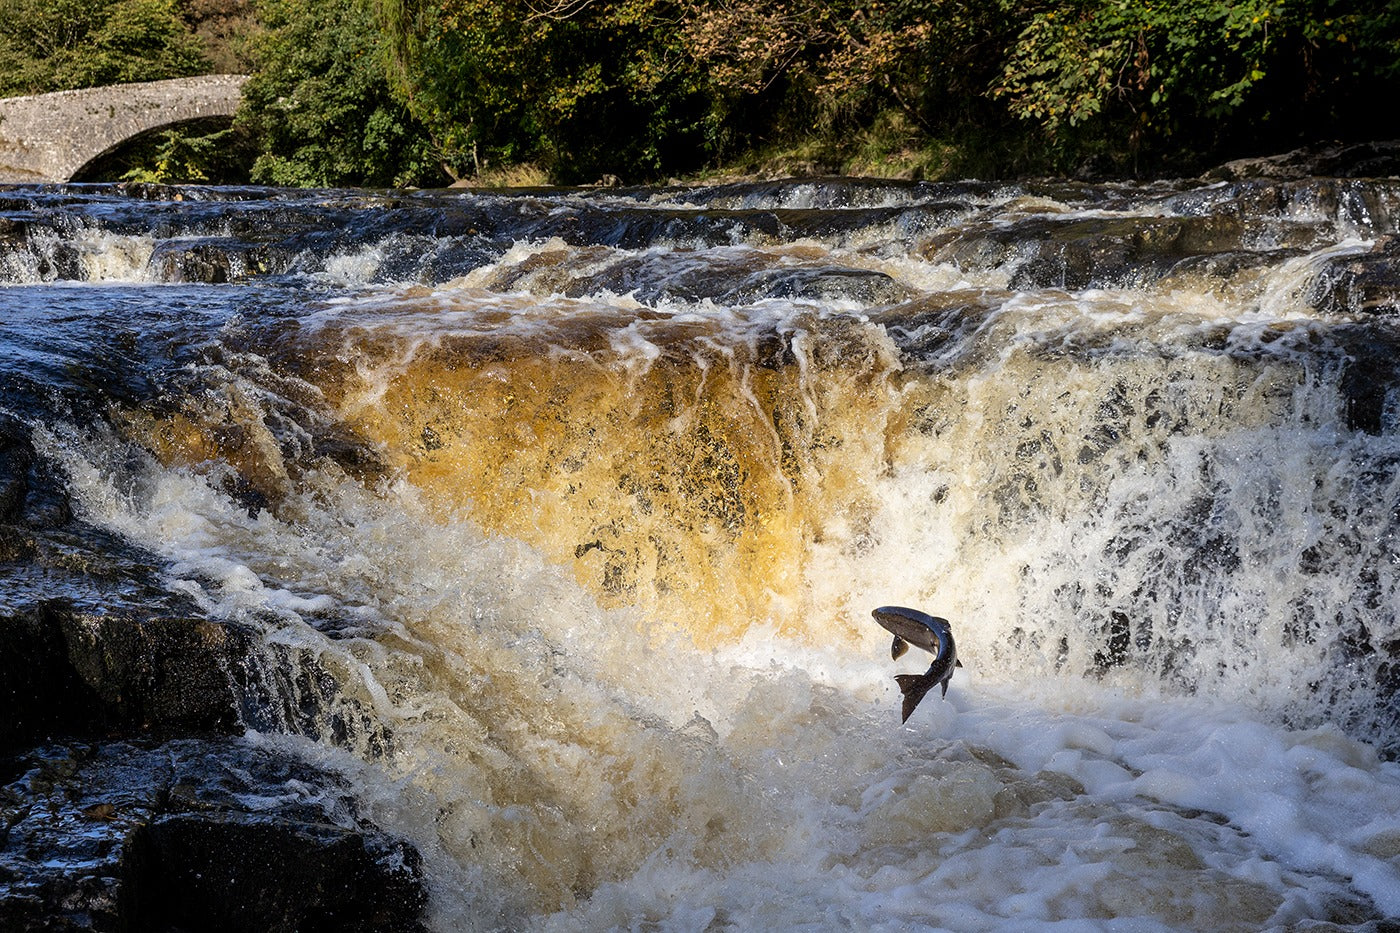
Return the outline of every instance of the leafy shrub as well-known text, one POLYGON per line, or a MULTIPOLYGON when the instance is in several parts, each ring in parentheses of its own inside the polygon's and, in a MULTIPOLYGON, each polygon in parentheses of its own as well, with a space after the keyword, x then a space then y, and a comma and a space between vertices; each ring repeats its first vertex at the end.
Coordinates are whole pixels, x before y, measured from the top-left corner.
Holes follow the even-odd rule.
MULTIPOLYGON (((947 147, 937 141, 973 136, 1006 124, 1005 114, 989 100, 985 91, 999 71, 1002 50, 1013 41, 1025 19, 1016 3, 975 0, 832 0, 816 4, 785 0, 750 0, 737 4, 717 4, 707 0, 683 0, 686 46, 712 81, 737 99, 729 103, 730 112, 749 114, 748 139, 826 137, 836 152, 859 159, 855 144, 883 126, 904 126, 923 137, 929 161, 946 163, 947 147)), ((997 143, 988 150, 1005 156, 1006 147, 997 143)))
POLYGON ((1037 123, 1054 137, 1080 142, 1123 140, 1129 152, 1200 149, 1209 154, 1230 148, 1217 140, 1223 133, 1256 144, 1264 132, 1281 141, 1301 129, 1348 131, 1341 114, 1350 110, 1345 103, 1359 94, 1374 101, 1382 81, 1395 85, 1400 54, 1400 3, 1391 0, 1382 8, 1360 0, 1057 0, 1036 11, 1003 57, 1003 68, 991 91, 1017 117, 1037 123))
POLYGON ((203 73, 207 66, 200 41, 189 32, 173 0, 0 0, 0 96, 40 93, 109 84, 181 77, 203 73))
POLYGON ((382 38, 367 0, 263 0, 257 9, 264 29, 249 45, 257 70, 246 86, 237 126, 253 138, 260 153, 252 168, 253 181, 287 186, 376 186, 437 184, 444 178, 425 131, 393 93, 386 75, 382 38))
POLYGON ((475 175, 494 164, 536 161, 558 182, 591 181, 605 173, 633 179, 699 167, 708 153, 714 114, 701 79, 684 48, 675 9, 667 0, 564 0, 552 7, 523 0, 386 0, 380 5, 384 23, 393 40, 400 92, 416 116, 430 129, 436 145, 457 174, 475 175))

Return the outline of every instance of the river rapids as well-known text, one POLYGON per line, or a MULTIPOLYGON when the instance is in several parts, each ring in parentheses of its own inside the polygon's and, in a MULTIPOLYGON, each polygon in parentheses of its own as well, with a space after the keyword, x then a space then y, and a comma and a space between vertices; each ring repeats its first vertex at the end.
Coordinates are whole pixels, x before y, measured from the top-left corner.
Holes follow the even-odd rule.
POLYGON ((134 605, 153 600, 256 635, 239 679, 247 737, 347 776, 369 818, 422 853, 433 930, 1377 930, 1400 913, 1400 181, 1309 179, 1232 182, 917 184, 824 180, 647 189, 400 192, 80 186, 0 188, 0 418, 24 436, 70 503, 45 547, 4 550, 2 602, 91 597, 75 567, 134 605), (871 609, 893 603, 949 618, 963 667, 901 727, 894 673, 922 672, 928 656, 895 660, 871 609))

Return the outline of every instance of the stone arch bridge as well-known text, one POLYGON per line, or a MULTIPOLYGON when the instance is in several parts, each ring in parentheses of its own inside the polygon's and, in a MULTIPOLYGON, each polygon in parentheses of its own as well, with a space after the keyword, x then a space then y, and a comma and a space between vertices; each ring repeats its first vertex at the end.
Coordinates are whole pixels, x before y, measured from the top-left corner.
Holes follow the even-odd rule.
POLYGON ((68 182, 92 161, 142 133, 208 117, 232 117, 239 102, 245 75, 211 75, 0 99, 0 183, 68 182))

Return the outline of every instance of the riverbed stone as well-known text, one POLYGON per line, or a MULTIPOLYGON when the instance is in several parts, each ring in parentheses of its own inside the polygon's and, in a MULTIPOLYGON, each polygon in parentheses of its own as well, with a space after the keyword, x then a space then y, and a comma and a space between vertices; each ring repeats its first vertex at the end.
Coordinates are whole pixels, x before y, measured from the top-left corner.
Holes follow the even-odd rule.
POLYGON ((328 931, 411 933, 422 929, 420 917, 426 899, 417 851, 362 821, 345 781, 280 753, 244 742, 186 739, 154 744, 138 742, 61 743, 40 747, 0 762, 0 890, 0 928, 17 933, 58 930, 123 931, 267 931, 273 933, 328 931))
MULTIPOLYGON (((253 276, 267 272, 274 264, 271 247, 259 242, 249 242, 229 237, 163 241, 155 246, 149 261, 151 267, 162 281, 219 284, 244 281, 253 276)), ((281 256, 278 265, 286 261, 281 256)))
MULTIPOLYGON (((0 534, 16 524, 31 529, 53 527, 71 521, 72 511, 58 471, 35 451, 28 426, 13 415, 0 411, 0 534)), ((0 561, 5 550, 0 546, 0 561)))
POLYGON ((1203 177, 1208 180, 1222 180, 1233 181, 1245 178, 1305 178, 1319 176, 1358 178, 1400 176, 1400 141, 1393 140, 1350 144, 1333 143, 1301 148, 1285 153, 1262 157, 1244 158, 1228 162, 1207 171, 1203 177))
POLYGON ((1326 262, 1314 279, 1308 293, 1308 299, 1315 308, 1326 313, 1361 314, 1393 314, 1400 311, 1400 236, 1392 234, 1378 238, 1368 251, 1334 258, 1326 262))
MULTIPOLYGON (((929 239, 924 251, 926 258, 973 269, 1010 268, 1013 289, 1118 287, 1154 283, 1182 262, 1199 263, 1204 256, 1246 253, 1255 231, 1248 222, 1228 213, 1191 217, 1155 217, 1133 216, 1087 217, 1034 216, 1009 225, 988 225, 966 228, 929 239)), ((1284 247, 1307 247, 1316 236, 1310 228, 1289 229, 1284 247)))
POLYGON ((52 599, 0 615, 0 696, 7 706, 7 715, 0 718, 0 749, 20 747, 56 735, 95 735, 116 732, 166 735, 193 732, 232 732, 239 721, 239 699, 230 670, 250 649, 251 636, 247 631, 196 617, 143 616, 126 610, 110 613, 80 610, 69 600, 52 599))
MULTIPOLYGON (((4 931, 298 931, 417 931, 424 898, 417 851, 361 819, 345 781, 277 752, 255 747, 239 737, 250 724, 317 737, 322 732, 350 733, 350 718, 364 718, 313 652, 268 653, 252 625, 207 618, 189 597, 162 584, 159 558, 74 516, 59 470, 33 445, 27 424, 0 414, 0 704, 0 927, 4 931)), ((387 744, 382 728, 370 736, 380 750, 387 744)))

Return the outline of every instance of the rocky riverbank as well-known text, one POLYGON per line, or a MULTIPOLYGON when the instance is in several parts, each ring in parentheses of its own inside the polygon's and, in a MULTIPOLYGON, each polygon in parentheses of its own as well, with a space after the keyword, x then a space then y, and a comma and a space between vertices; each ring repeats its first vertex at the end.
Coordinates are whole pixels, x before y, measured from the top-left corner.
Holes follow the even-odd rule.
POLYGON ((426 898, 417 851, 383 833, 359 815, 354 795, 341 778, 242 739, 243 722, 274 699, 250 658, 250 632, 201 617, 194 607, 155 587, 154 562, 76 519, 55 471, 13 421, 0 421, 0 695, 7 709, 0 719, 0 927, 7 931, 118 930, 291 931, 416 931, 426 898))

